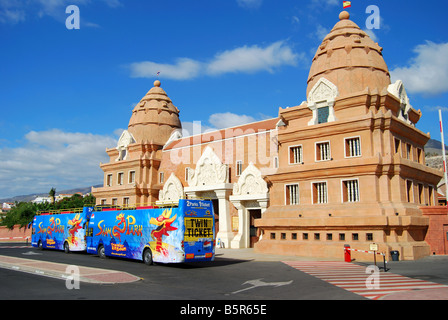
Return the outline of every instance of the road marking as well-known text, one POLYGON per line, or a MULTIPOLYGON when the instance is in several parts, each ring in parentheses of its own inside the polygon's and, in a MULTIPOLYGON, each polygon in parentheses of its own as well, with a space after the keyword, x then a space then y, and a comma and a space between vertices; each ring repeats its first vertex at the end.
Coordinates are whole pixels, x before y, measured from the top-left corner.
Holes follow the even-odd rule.
POLYGON ((23 246, 4 246, 0 245, 0 249, 6 249, 21 248, 19 249, 28 248, 32 248, 32 246, 25 246, 27 245, 23 246))
POLYGON ((270 286, 277 287, 281 286, 290 285, 293 281, 293 280, 285 282, 268 282, 260 281, 263 279, 257 279, 253 280, 245 281, 242 285, 248 284, 253 286, 246 288, 227 294, 227 295, 240 293, 241 292, 259 287, 270 286))
POLYGON ((444 288, 448 288, 448 286, 423 280, 410 278, 397 274, 381 272, 379 275, 379 284, 378 288, 367 288, 366 282, 371 274, 366 272, 366 267, 361 266, 345 262, 325 262, 319 261, 313 262, 283 261, 287 265, 341 288, 362 296, 366 298, 376 300, 388 294, 410 290, 444 288))

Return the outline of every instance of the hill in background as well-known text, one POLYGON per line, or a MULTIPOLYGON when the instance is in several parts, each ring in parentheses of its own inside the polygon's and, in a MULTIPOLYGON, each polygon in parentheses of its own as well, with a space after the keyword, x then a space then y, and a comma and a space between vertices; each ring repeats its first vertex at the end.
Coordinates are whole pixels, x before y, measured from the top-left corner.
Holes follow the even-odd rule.
MULTIPOLYGON (((35 199, 36 197, 40 196, 44 197, 48 197, 49 190, 48 192, 36 194, 22 195, 17 196, 10 198, 0 199, 0 205, 1 207, 1 203, 6 202, 28 202, 35 199)), ((59 191, 56 191, 56 195, 63 194, 72 194, 77 193, 79 192, 83 194, 87 194, 91 192, 91 187, 80 187, 82 188, 77 188, 59 191)), ((100 184, 102 185, 96 185, 92 187, 101 187, 104 185, 100 184)))

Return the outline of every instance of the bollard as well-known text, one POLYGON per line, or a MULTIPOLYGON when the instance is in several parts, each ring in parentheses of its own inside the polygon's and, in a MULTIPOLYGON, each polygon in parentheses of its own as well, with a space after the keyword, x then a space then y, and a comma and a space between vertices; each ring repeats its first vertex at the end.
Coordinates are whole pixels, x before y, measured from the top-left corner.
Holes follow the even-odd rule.
POLYGON ((344 246, 344 256, 345 262, 351 262, 351 258, 350 245, 346 244, 344 246))

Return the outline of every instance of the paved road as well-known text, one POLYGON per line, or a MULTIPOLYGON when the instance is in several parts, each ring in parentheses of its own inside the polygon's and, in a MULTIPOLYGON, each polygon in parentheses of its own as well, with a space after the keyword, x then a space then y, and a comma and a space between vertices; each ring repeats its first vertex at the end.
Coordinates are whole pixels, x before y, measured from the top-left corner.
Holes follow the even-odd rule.
MULTIPOLYGON (((179 307, 191 300, 234 301, 250 300, 254 301, 277 300, 281 301, 302 300, 365 300, 369 298, 346 288, 355 283, 338 286, 342 279, 330 280, 297 266, 309 263, 314 263, 313 269, 325 267, 329 262, 322 259, 315 259, 256 254, 251 249, 243 250, 217 249, 215 262, 177 265, 161 265, 147 266, 140 262, 117 259, 102 260, 95 256, 78 253, 66 254, 51 250, 39 251, 33 248, 6 244, 0 244, 0 261, 19 259, 23 264, 41 271, 48 262, 56 263, 54 268, 60 271, 68 266, 76 266, 92 276, 91 281, 83 279, 78 289, 67 289, 67 283, 72 283, 65 277, 49 278, 36 273, 32 270, 24 270, 32 273, 17 272, 21 265, 16 264, 16 269, 6 266, 5 261, 0 272, 0 300, 13 299, 66 299, 75 300, 90 299, 125 300, 129 299, 162 300, 181 300, 179 307), (99 279, 94 272, 99 274, 99 279)), ((413 262, 408 261, 390 262, 388 274, 399 274, 405 277, 448 286, 447 257, 430 257, 413 262)), ((393 294, 381 295, 382 299, 448 299, 448 289, 443 286, 429 291, 425 288, 398 291, 393 294)), ((362 273, 366 266, 361 263, 353 266, 364 269, 357 273, 362 273)), ((329 271, 331 276, 339 273, 336 267, 329 271)))
POLYGON ((298 271, 277 259, 258 259, 254 256, 231 257, 225 252, 218 252, 214 262, 177 265, 161 265, 147 266, 140 262, 117 259, 100 259, 96 256, 74 253, 68 255, 61 252, 47 250, 39 251, 33 248, 0 248, 0 255, 34 260, 37 267, 43 261, 76 266, 121 271, 137 276, 140 280, 127 283, 111 284, 103 284, 82 282, 79 290, 67 290, 65 281, 17 271, 13 269, 1 269, 0 282, 4 290, 0 290, 0 299, 46 299, 50 297, 61 299, 153 299, 208 300, 286 300, 309 299, 342 299, 355 300, 364 298, 298 271))

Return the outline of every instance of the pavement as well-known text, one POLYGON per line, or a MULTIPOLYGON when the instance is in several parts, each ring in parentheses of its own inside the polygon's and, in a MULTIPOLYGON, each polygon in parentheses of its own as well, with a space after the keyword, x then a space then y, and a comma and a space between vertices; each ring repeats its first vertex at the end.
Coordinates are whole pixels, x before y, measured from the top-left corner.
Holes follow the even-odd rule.
MULTIPOLYGON (((67 279, 72 275, 70 267, 74 267, 67 264, 40 261, 31 259, 19 258, 0 255, 0 268, 5 268, 45 276, 61 279, 67 279)), ((230 249, 216 248, 216 259, 233 259, 251 261, 328 261, 329 259, 267 254, 256 253, 253 249, 230 249)), ((87 267, 77 266, 79 273, 79 281, 84 282, 102 284, 112 284, 136 282, 142 279, 126 272, 113 270, 87 267)), ((413 290, 409 290, 393 293, 382 297, 381 300, 448 300, 448 285, 446 288, 413 290)))
MULTIPOLYGON (((73 266, 66 264, 47 262, 29 259, 19 258, 7 256, 0 256, 0 267, 18 271, 61 279, 67 279, 74 274, 73 266)), ((83 282, 103 284, 127 283, 141 280, 140 278, 128 273, 119 271, 105 269, 77 266, 79 273, 79 281, 83 282)))

